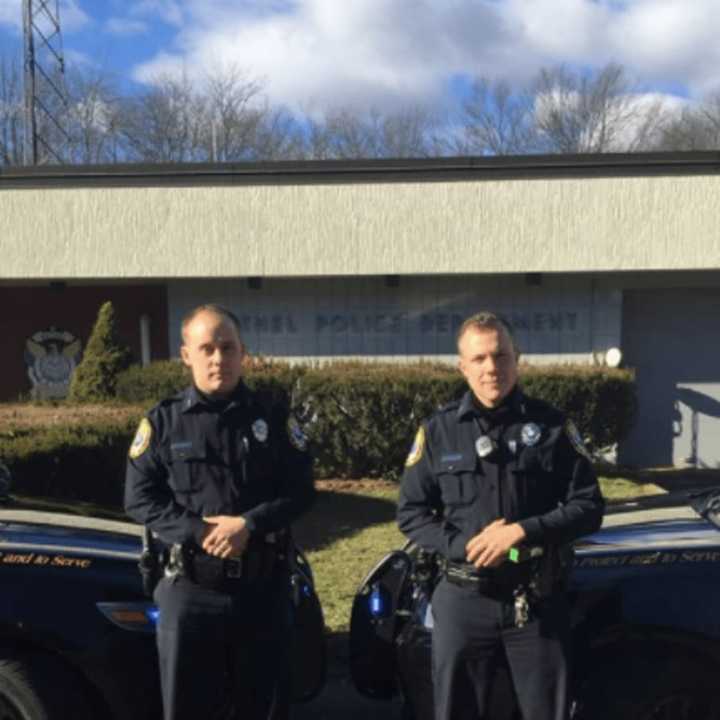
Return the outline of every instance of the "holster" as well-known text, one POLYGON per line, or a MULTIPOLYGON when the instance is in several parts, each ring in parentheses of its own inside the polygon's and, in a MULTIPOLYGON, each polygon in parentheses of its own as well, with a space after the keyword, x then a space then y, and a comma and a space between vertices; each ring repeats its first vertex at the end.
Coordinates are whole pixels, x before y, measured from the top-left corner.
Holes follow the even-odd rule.
POLYGON ((151 598, 156 586, 163 574, 163 552, 149 528, 146 525, 143 529, 142 542, 142 549, 138 565, 141 576, 144 594, 151 598))
POLYGON ((574 558, 574 553, 572 545, 568 544, 546 546, 544 555, 536 560, 532 561, 535 565, 532 586, 534 595, 539 599, 543 599, 559 592, 564 592, 567 586, 574 558))

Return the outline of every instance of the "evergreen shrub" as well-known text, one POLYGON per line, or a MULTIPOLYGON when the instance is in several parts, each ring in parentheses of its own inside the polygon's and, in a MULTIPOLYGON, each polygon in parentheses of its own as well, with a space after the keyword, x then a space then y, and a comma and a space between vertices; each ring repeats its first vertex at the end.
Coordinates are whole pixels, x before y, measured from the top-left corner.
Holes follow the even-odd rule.
POLYGON ((105 302, 100 308, 81 360, 74 372, 71 381, 68 396, 69 402, 94 402, 111 400, 115 395, 117 375, 130 363, 130 353, 128 348, 121 343, 117 335, 114 309, 111 302, 105 302))

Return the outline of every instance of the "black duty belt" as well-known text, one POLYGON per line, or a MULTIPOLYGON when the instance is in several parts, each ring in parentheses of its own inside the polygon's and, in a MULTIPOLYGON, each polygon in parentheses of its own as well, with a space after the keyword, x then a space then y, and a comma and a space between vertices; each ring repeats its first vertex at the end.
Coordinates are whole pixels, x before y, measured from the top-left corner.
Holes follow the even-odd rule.
POLYGON ((240 583, 256 583, 270 580, 274 577, 284 557, 276 543, 258 542, 249 545, 241 557, 224 559, 212 556, 197 548, 190 548, 175 546, 166 569, 166 575, 180 575, 203 587, 220 590, 232 588, 240 583))
POLYGON ((446 561, 444 565, 444 574, 447 581, 457 586, 474 590, 483 595, 494 598, 511 597, 518 588, 528 586, 533 579, 534 571, 531 562, 520 565, 504 564, 498 568, 478 569, 468 563, 459 563, 446 561))

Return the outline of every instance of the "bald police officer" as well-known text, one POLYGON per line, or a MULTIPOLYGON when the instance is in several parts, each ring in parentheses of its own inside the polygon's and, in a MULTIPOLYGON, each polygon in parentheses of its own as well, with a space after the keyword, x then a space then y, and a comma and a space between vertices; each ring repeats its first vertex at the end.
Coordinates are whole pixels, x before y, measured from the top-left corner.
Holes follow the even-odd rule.
POLYGON ((567 573, 565 549, 576 537, 596 531, 601 523, 603 504, 594 470, 576 429, 560 412, 545 403, 525 396, 518 386, 518 354, 508 326, 497 316, 484 311, 465 320, 458 333, 459 368, 470 386, 463 398, 442 408, 420 427, 407 460, 400 493, 398 516, 400 529, 420 546, 443 556, 444 573, 431 598, 434 622, 432 654, 436 720, 476 720, 485 716, 490 679, 497 657, 506 654, 523 720, 566 720, 568 716, 567 664, 569 617, 562 585, 567 573))
POLYGON ((287 573, 283 561, 282 533, 313 501, 311 463, 301 429, 288 416, 264 407, 241 380, 244 353, 236 316, 218 305, 203 305, 191 311, 183 320, 181 356, 192 375, 192 386, 155 406, 141 422, 129 453, 124 504, 129 515, 149 527, 166 547, 166 568, 154 594, 160 610, 157 634, 165 720, 237 718, 278 720, 287 716, 289 669, 287 638, 291 615, 287 573))

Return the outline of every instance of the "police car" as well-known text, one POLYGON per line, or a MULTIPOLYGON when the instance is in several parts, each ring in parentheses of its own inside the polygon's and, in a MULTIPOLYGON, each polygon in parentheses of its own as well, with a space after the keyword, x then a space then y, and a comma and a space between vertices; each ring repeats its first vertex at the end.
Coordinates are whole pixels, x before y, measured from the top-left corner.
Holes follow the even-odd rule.
MULTIPOLYGON (((142 720, 160 717, 160 695, 154 632, 158 611, 144 593, 138 564, 141 553, 141 527, 120 520, 120 514, 88 517, 38 501, 20 502, 7 494, 7 477, 0 482, 0 705, 0 720, 142 720)), ((300 551, 295 552, 291 591, 295 610, 295 629, 291 640, 296 658, 293 693, 295 701, 309 700, 322 688, 325 674, 322 615, 313 586, 312 570, 300 551)))
MULTIPOLYGON (((573 635, 573 719, 582 720, 715 720, 720 716, 720 489, 694 494, 672 494, 609 507, 602 530, 576 544, 570 587, 573 635)), ((353 601, 350 638, 351 673, 357 690, 370 697, 387 700, 399 693, 403 699, 403 715, 406 720, 433 720, 430 661, 432 633, 431 594, 439 574, 437 558, 411 544, 386 556, 367 576, 353 601)), ((490 694, 492 720, 520 720, 507 669, 501 665, 490 694)))

